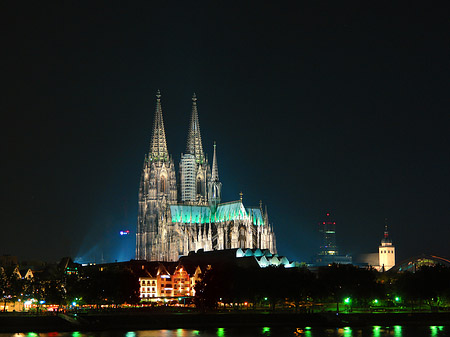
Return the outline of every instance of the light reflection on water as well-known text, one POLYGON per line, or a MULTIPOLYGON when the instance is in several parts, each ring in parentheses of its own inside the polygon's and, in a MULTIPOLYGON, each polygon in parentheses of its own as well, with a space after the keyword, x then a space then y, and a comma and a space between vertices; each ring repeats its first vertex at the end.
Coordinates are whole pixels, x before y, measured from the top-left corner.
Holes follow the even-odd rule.
POLYGON ((352 327, 334 328, 312 327, 288 328, 271 327, 253 328, 222 328, 202 330, 185 329, 159 330, 121 331, 87 332, 64 332, 34 333, 34 332, 10 334, 6 333, 0 333, 0 337, 198 337, 251 337, 255 336, 288 337, 443 337, 450 336, 450 326, 404 326, 396 325, 391 327, 377 326, 373 326, 353 328, 352 327))

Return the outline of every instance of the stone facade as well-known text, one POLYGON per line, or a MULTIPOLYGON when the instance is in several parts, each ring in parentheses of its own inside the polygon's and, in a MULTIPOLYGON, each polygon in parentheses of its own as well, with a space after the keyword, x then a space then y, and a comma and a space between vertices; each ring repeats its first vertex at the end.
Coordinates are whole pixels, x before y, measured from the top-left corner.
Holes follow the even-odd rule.
POLYGON ((274 228, 269 224, 267 210, 263 210, 261 205, 257 207, 245 207, 241 196, 240 200, 225 203, 221 203, 221 191, 222 185, 219 179, 215 143, 214 148, 212 170, 202 148, 197 106, 197 99, 194 93, 191 122, 189 126, 186 153, 182 154, 179 167, 179 180, 177 185, 174 162, 167 149, 161 103, 161 96, 158 91, 156 105, 155 120, 149 154, 145 158, 139 189, 139 203, 136 242, 136 259, 152 261, 177 261, 179 257, 200 249, 207 251, 239 248, 266 249, 275 254, 276 250, 274 228))

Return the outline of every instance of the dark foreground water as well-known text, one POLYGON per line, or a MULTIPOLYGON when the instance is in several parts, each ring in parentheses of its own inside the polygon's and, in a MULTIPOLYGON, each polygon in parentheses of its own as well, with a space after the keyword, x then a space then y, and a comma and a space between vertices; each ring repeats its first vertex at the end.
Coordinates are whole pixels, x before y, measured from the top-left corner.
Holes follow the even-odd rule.
POLYGON ((397 337, 437 337, 450 336, 450 326, 404 326, 396 325, 387 327, 383 326, 374 326, 353 328, 349 327, 339 328, 327 328, 313 327, 285 328, 276 327, 250 328, 241 329, 237 328, 222 328, 202 330, 184 329, 162 330, 120 331, 86 332, 72 332, 28 333, 0 333, 0 337, 195 337, 199 336, 208 337, 250 337, 254 336, 291 337, 374 337, 382 337, 386 336, 397 337))

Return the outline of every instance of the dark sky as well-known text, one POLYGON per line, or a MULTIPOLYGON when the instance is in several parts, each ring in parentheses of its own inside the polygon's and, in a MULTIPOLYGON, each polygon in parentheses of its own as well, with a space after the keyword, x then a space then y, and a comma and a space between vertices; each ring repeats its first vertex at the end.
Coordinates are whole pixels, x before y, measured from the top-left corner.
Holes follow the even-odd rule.
POLYGON ((155 91, 160 88, 169 150, 177 166, 186 141, 192 93, 196 91, 204 146, 211 159, 213 140, 217 141, 218 161, 224 201, 237 200, 241 190, 246 206, 258 205, 260 198, 268 207, 270 219, 276 229, 278 252, 298 261, 307 261, 318 247, 317 224, 329 210, 337 222, 337 238, 341 253, 353 254, 375 252, 383 235, 384 221, 387 217, 399 260, 427 252, 450 258, 449 170, 450 12, 443 2, 391 4, 309 1, 264 4, 260 2, 233 5, 230 1, 186 2, 177 5, 172 1, 117 2, 3 2, 0 9, 2 25, 1 50, 2 171, 1 254, 17 255, 22 259, 56 261, 65 256, 100 262, 134 258, 134 236, 119 237, 119 229, 136 230, 137 192, 144 155, 148 151, 155 106, 155 91))

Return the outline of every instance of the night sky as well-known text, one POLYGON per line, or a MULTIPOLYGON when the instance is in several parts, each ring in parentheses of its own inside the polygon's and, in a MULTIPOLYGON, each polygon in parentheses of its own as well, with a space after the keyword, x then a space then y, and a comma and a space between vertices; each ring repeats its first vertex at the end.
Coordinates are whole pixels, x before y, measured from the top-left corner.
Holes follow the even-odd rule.
POLYGON ((160 88, 168 148, 178 168, 181 153, 185 151, 192 93, 196 92, 204 149, 212 160, 212 143, 217 142, 219 173, 223 186, 223 201, 237 200, 241 190, 246 207, 266 203, 277 237, 278 252, 292 260, 308 262, 319 246, 318 223, 329 210, 336 221, 339 252, 353 254, 377 252, 386 217, 397 252, 397 261, 423 253, 450 257, 449 171, 450 11, 442 2, 392 4, 311 1, 243 4, 224 1, 196 2, 98 2, 9 2, 1 3, 2 34, 1 43, 2 179, 1 244, 0 253, 53 262, 64 256, 92 262, 134 259, 138 187, 144 156, 148 152, 155 108, 155 93, 160 88), (119 236, 120 229, 130 229, 131 236, 119 236))

